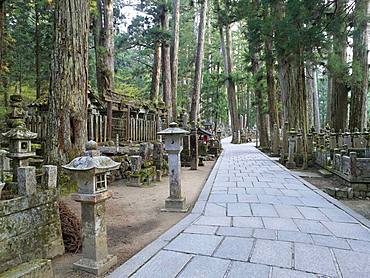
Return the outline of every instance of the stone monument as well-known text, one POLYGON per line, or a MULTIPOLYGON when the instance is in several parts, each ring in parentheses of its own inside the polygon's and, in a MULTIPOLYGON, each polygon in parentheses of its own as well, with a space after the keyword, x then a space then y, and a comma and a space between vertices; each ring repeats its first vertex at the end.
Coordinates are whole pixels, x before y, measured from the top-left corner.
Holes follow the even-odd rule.
POLYGON ((119 169, 120 163, 115 162, 108 157, 101 156, 97 148, 97 143, 93 141, 89 141, 86 145, 86 151, 84 156, 76 158, 62 168, 74 174, 77 180, 78 186, 78 193, 73 194, 72 198, 76 201, 81 203, 81 217, 83 237, 82 250, 82 258, 73 265, 77 268, 92 273, 99 276, 109 270, 117 261, 116 257, 108 254, 106 225, 105 216, 105 201, 113 195, 107 188, 107 176, 110 170, 119 169))
POLYGON ((177 212, 186 212, 188 209, 186 205, 186 198, 181 196, 181 182, 180 171, 181 167, 180 154, 182 150, 182 139, 184 135, 188 134, 188 132, 178 127, 177 123, 173 122, 174 123, 170 123, 169 128, 162 131, 158 132, 158 135, 163 135, 165 138, 165 149, 168 154, 169 180, 170 192, 170 196, 166 199, 165 203, 165 207, 162 211, 177 212))

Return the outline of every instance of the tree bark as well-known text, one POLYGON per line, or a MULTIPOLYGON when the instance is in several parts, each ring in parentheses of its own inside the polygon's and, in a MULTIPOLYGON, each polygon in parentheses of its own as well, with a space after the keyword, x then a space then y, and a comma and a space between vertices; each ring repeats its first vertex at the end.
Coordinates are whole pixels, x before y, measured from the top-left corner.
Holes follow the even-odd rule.
POLYGON ((354 13, 354 23, 353 48, 352 76, 351 81, 351 101, 350 112, 349 127, 352 131, 355 128, 362 129, 366 127, 366 123, 368 87, 368 47, 368 37, 367 33, 368 11, 369 0, 357 0, 354 13))
POLYGON ((5 107, 8 107, 8 94, 4 69, 5 65, 4 59, 5 49, 5 42, 4 37, 5 33, 4 28, 5 30, 5 20, 6 16, 5 9, 5 0, 0 0, 0 92, 3 92, 4 104, 5 107))
POLYGON ((171 91, 172 113, 172 117, 175 122, 177 119, 177 94, 178 72, 178 60, 179 38, 179 34, 180 12, 180 0, 173 0, 173 7, 172 28, 173 26, 172 35, 171 58, 171 91))
POLYGON ((265 37, 265 54, 266 74, 267 88, 269 108, 269 112, 270 134, 274 134, 273 133, 275 123, 279 128, 279 119, 276 92, 275 88, 274 69, 274 59, 272 50, 272 46, 273 30, 265 37))
MULTIPOLYGON (((164 38, 162 45, 162 73, 163 95, 163 100, 166 106, 167 110, 167 119, 169 123, 173 120, 172 117, 173 116, 172 109, 171 76, 171 71, 170 50, 170 46, 168 38, 164 38)), ((169 28, 168 8, 166 3, 161 5, 161 27, 164 32, 168 32, 169 28)))
MULTIPOLYGON (((343 19, 336 32, 333 32, 333 51, 329 60, 329 68, 332 78, 332 88, 331 111, 331 127, 338 131, 340 129, 344 130, 347 126, 348 102, 348 89, 345 82, 347 74, 346 64, 347 48, 346 25, 343 19)), ((346 4, 347 0, 337 0, 337 10, 339 14, 345 14, 346 4)))
POLYGON ((109 90, 114 90, 114 40, 113 17, 113 0, 96 0, 97 6, 97 14, 94 20, 95 51, 96 61, 96 73, 97 85, 100 96, 104 96, 109 90))
POLYGON ((39 1, 35 0, 35 67, 36 79, 35 83, 36 87, 36 98, 39 98, 41 95, 41 86, 40 67, 40 50, 41 52, 40 45, 40 20, 39 1))
POLYGON ((318 79, 317 74, 318 76, 317 70, 314 70, 314 93, 313 97, 314 111, 314 125, 316 132, 320 132, 319 131, 321 127, 320 120, 320 111, 319 98, 318 83, 318 79))
MULTIPOLYGON (((95 50, 96 64, 96 76, 99 95, 104 99, 108 91, 114 91, 114 43, 113 8, 113 0, 96 0, 97 8, 97 12, 94 21, 95 50)), ((108 129, 107 133, 108 140, 112 140, 112 105, 108 99, 107 107, 108 129)))
POLYGON ((89 22, 89 1, 79 0, 60 0, 55 2, 55 31, 53 56, 51 68, 51 83, 49 93, 48 135, 47 140, 48 159, 49 163, 60 165, 81 154, 87 141, 87 103, 88 81, 88 44, 89 22))
POLYGON ((158 100, 159 93, 160 87, 160 81, 161 71, 160 73, 161 65, 161 43, 159 40, 155 42, 154 48, 155 48, 152 74, 151 91, 150 98, 152 101, 157 102, 158 100))
MULTIPOLYGON (((223 55, 224 67, 225 82, 227 90, 227 96, 230 115, 230 119, 232 131, 232 139, 231 143, 238 144, 240 143, 240 121, 239 117, 236 97, 236 93, 235 84, 232 77, 233 65, 231 50, 232 52, 232 46, 231 31, 230 26, 228 22, 223 23, 219 0, 216 1, 218 16, 218 23, 220 38, 222 54, 223 55), (224 30, 224 24, 225 26, 225 33, 224 30)), ((225 5, 227 9, 229 3, 228 2, 225 5)))
POLYGON ((198 122, 199 114, 200 98, 202 78, 203 61, 204 55, 205 34, 206 24, 206 19, 208 7, 208 0, 204 0, 201 9, 200 14, 200 18, 198 30, 198 38, 196 54, 195 59, 195 71, 193 87, 192 96, 191 108, 190 117, 190 121, 194 123, 198 122))
POLYGON ((308 126, 309 128, 314 127, 314 100, 315 88, 314 71, 313 66, 308 61, 306 64, 305 78, 306 82, 307 103, 307 114, 308 126))

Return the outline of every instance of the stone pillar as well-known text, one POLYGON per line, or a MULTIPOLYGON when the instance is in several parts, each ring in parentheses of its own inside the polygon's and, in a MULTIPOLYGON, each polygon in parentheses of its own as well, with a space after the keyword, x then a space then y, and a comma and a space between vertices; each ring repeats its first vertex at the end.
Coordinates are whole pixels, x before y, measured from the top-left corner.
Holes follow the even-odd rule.
POLYGON ((343 136, 341 128, 337 134, 337 146, 340 150, 343 146, 343 136))
POLYGON ((190 168, 192 170, 197 170, 199 161, 198 163, 199 158, 198 149, 198 136, 196 127, 193 127, 191 131, 190 138, 190 155, 191 159, 190 168))
POLYGON ((128 183, 127 184, 128 186, 139 187, 142 185, 141 180, 139 173, 141 170, 143 158, 139 155, 134 155, 136 156, 131 156, 129 157, 130 163, 131 174, 130 174, 128 183))
POLYGON ((350 177, 354 177, 353 178, 357 177, 357 161, 356 163, 357 157, 357 153, 355 152, 350 152, 349 156, 350 158, 350 166, 349 164, 350 169, 349 173, 350 177))
POLYGON ((18 194, 24 196, 29 196, 35 193, 36 191, 36 184, 37 186, 36 179, 36 168, 31 166, 28 166, 24 167, 18 167, 17 171, 18 177, 18 194))
POLYGON ((57 166, 51 165, 43 165, 42 168, 43 175, 42 178, 42 187, 46 189, 57 188, 57 166))
POLYGON ((352 148, 352 144, 351 135, 349 131, 347 129, 344 133, 343 138, 343 145, 344 145, 348 148, 352 148))
POLYGON ((302 155, 303 151, 303 140, 301 130, 299 130, 296 137, 296 154, 298 155, 302 155))
POLYGON ((329 141, 330 150, 333 150, 337 148, 337 135, 333 129, 330 134, 329 141))
POLYGON ((289 135, 288 142, 288 163, 287 161, 286 166, 288 169, 295 168, 296 166, 296 162, 295 164, 294 156, 296 144, 296 138, 297 132, 292 129, 290 130, 288 137, 289 135))
POLYGON ((362 148, 362 141, 361 134, 358 129, 359 128, 355 128, 355 130, 352 136, 353 136, 353 147, 357 149, 362 148))
POLYGON ((277 125, 278 124, 274 124, 273 130, 272 147, 272 153, 274 156, 278 156, 279 155, 280 147, 280 134, 279 129, 277 125))
POLYGON ((312 133, 308 133, 307 136, 307 153, 308 155, 312 155, 314 149, 313 142, 313 135, 312 133))
POLYGON ((154 164, 156 168, 157 171, 162 171, 163 161, 163 145, 164 144, 156 142, 158 143, 154 143, 153 150, 153 156, 154 164))
POLYGON ((179 212, 185 212, 189 209, 186 205, 186 199, 181 194, 181 176, 180 178, 181 165, 180 154, 182 150, 182 139, 188 132, 182 129, 178 128, 177 122, 170 123, 169 128, 168 128, 158 133, 160 135, 165 135, 165 148, 168 155, 169 179, 170 192, 170 196, 165 200, 165 207, 162 211, 179 212))

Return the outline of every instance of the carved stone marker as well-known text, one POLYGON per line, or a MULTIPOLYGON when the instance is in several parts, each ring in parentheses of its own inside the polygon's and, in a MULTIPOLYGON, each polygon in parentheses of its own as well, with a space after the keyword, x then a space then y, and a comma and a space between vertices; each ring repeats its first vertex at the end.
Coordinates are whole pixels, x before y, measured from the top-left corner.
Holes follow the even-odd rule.
POLYGON ((169 180, 170 192, 170 196, 166 199, 164 211, 177 212, 186 212, 188 209, 186 205, 186 198, 181 196, 181 182, 180 171, 181 167, 180 154, 182 150, 182 137, 189 132, 179 128, 178 127, 177 123, 172 122, 174 123, 170 123, 169 128, 157 133, 159 135, 163 135, 165 138, 165 149, 168 154, 169 180))
POLYGON ((73 265, 77 268, 92 273, 99 276, 108 271, 110 267, 116 264, 117 260, 116 256, 109 255, 107 245, 107 236, 105 214, 105 201, 113 195, 107 188, 107 176, 109 171, 120 168, 120 163, 115 162, 108 157, 101 156, 97 148, 97 143, 93 141, 89 141, 86 146, 86 151, 84 156, 76 158, 62 168, 76 175, 78 186, 78 193, 73 194, 72 198, 76 201, 81 203, 81 217, 83 237, 82 250, 82 258, 73 265))
POLYGON ((37 186, 36 177, 36 168, 31 166, 28 166, 24 167, 19 167, 17 168, 18 180, 18 193, 19 195, 28 196, 34 194, 36 191, 36 184, 37 186))
POLYGON ((296 146, 297 136, 297 132, 293 129, 292 128, 288 134, 288 162, 286 163, 286 167, 290 169, 296 167, 296 164, 294 158, 294 154, 296 146))

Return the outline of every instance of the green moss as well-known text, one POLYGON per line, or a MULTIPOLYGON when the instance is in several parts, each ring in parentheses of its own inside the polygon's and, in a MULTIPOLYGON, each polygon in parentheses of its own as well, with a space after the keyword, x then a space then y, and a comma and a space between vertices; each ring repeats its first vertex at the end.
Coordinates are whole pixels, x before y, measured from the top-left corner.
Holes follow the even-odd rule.
POLYGON ((59 177, 59 181, 60 191, 61 196, 65 196, 70 194, 71 193, 77 192, 78 186, 77 187, 77 182, 72 180, 71 177, 61 172, 59 177))

